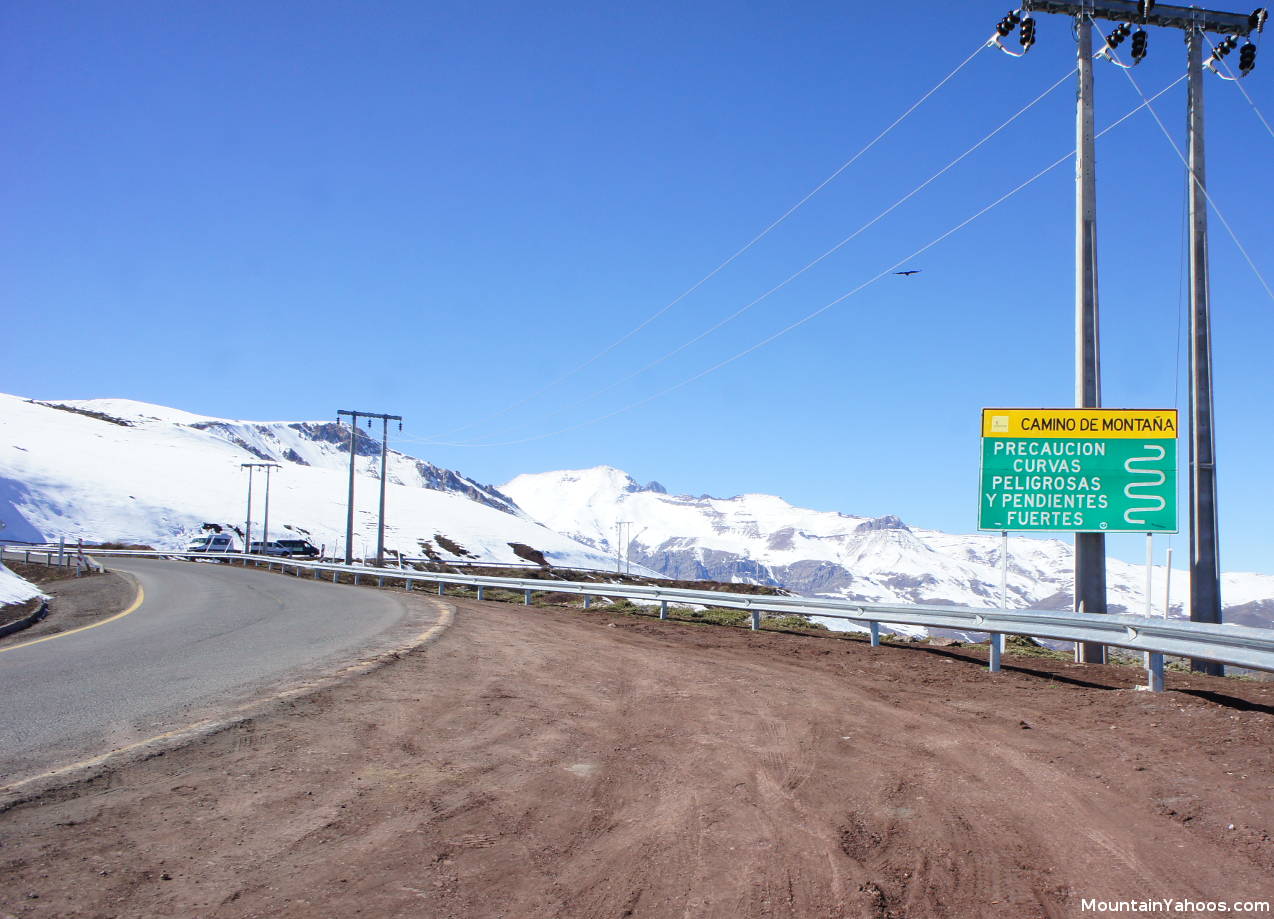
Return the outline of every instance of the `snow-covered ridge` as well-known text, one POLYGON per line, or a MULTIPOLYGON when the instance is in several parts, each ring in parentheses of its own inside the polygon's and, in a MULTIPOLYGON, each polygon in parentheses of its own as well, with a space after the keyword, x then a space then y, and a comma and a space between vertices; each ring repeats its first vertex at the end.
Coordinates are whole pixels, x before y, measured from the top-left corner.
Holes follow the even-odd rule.
MULTIPOLYGON (((675 495, 644 488, 622 470, 604 467, 520 475, 499 488, 523 509, 552 528, 614 554, 618 521, 631 521, 630 557, 669 576, 774 584, 802 593, 881 603, 921 603, 985 606, 999 604, 1002 543, 999 534, 956 535, 910 527, 895 516, 873 518, 795 507, 777 496, 750 494, 727 499, 675 495)), ((1072 605, 1073 547, 1069 541, 1012 537, 1010 541, 1008 591, 1010 606, 1061 609, 1072 605)), ((1221 581, 1228 622, 1274 625, 1274 576, 1250 573, 1225 573, 1221 581)), ((1113 558, 1107 560, 1108 602, 1112 611, 1144 612, 1145 569, 1113 558)), ((1172 571, 1172 616, 1188 616, 1189 579, 1183 570, 1172 571)), ((1155 570, 1152 589, 1154 615, 1162 615, 1166 569, 1155 570)))
MULTIPOLYGON (((0 563, 0 607, 8 605, 21 603, 43 595, 37 586, 22 578, 0 563)), ((4 620, 0 618, 0 625, 4 620)))
MULTIPOLYGON (((44 403, 0 394, 0 517, 7 540, 34 541, 61 536, 146 543, 161 548, 179 548, 206 522, 244 521, 248 478, 241 463, 265 461, 281 465, 271 479, 270 518, 273 538, 292 532, 333 549, 344 535, 350 428, 330 422, 253 422, 214 418, 128 400, 100 399, 44 403)), ((388 454, 386 547, 415 557, 429 550, 440 557, 520 562, 509 543, 521 543, 539 550, 556 565, 606 568, 614 560, 537 523, 497 489, 392 449, 388 454)), ((357 428, 354 447, 356 474, 355 553, 374 548, 381 444, 357 428)), ((261 538, 264 480, 259 472, 254 481, 254 538, 261 538)))
POLYGON ((89 411, 98 412, 125 421, 142 424, 154 422, 189 424, 211 421, 227 421, 172 408, 133 400, 105 398, 84 400, 61 400, 48 403, 89 411))

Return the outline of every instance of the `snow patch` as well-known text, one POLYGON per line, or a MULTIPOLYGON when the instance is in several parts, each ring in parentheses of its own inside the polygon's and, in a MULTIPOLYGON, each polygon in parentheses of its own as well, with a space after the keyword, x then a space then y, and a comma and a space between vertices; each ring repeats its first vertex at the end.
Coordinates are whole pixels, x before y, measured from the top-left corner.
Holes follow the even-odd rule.
POLYGON ((22 578, 0 563, 0 606, 21 603, 37 597, 45 596, 37 586, 22 578))

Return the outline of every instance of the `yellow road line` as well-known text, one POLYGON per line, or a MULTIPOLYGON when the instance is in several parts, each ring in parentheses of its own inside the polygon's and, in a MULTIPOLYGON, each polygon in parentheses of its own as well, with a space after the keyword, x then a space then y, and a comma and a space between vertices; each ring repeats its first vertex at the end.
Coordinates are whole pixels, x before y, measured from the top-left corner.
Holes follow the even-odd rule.
POLYGON ((139 582, 134 602, 126 609, 108 618, 95 623, 67 631, 58 633, 8 647, 0 648, 0 654, 71 635, 104 625, 122 618, 136 611, 144 603, 144 590, 139 582))
MULTIPOLYGON (((439 611, 439 619, 405 645, 340 669, 334 673, 267 697, 237 706, 221 717, 203 719, 131 744, 0 787, 0 795, 13 794, 23 788, 110 763, 132 751, 176 739, 187 740, 243 721, 263 712, 265 707, 271 704, 301 697, 326 689, 346 678, 367 673, 403 653, 419 649, 434 641, 455 622, 455 606, 430 599, 429 603, 439 611)), ((125 615, 140 605, 140 586, 139 599, 135 606, 113 618, 125 615)))

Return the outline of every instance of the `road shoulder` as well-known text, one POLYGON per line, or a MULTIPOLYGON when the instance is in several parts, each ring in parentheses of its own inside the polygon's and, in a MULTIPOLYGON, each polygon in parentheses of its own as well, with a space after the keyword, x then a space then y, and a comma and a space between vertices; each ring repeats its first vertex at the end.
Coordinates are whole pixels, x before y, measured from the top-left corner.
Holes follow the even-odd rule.
POLYGON ((94 573, 76 577, 62 569, 33 564, 29 565, 8 561, 7 566, 34 583, 50 597, 48 617, 33 626, 0 639, 0 649, 92 625, 119 613, 133 603, 138 585, 132 576, 119 572, 94 573))

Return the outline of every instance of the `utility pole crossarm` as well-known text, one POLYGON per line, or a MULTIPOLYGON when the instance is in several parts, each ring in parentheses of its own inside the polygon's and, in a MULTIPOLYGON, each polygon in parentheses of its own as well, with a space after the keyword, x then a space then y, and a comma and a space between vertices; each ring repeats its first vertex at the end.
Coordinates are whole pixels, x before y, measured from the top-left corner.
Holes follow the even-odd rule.
POLYGON ((1022 11, 1082 16, 1086 15, 1097 19, 1185 29, 1197 27, 1210 32, 1247 36, 1252 30, 1252 19, 1250 15, 1155 3, 1143 17, 1139 13, 1139 4, 1130 0, 1083 0, 1077 3, 1066 0, 1022 0, 1022 11))
POLYGON ((338 410, 337 415, 351 416, 353 419, 360 418, 371 418, 384 420, 403 421, 402 416, 368 412, 345 410, 338 410))

